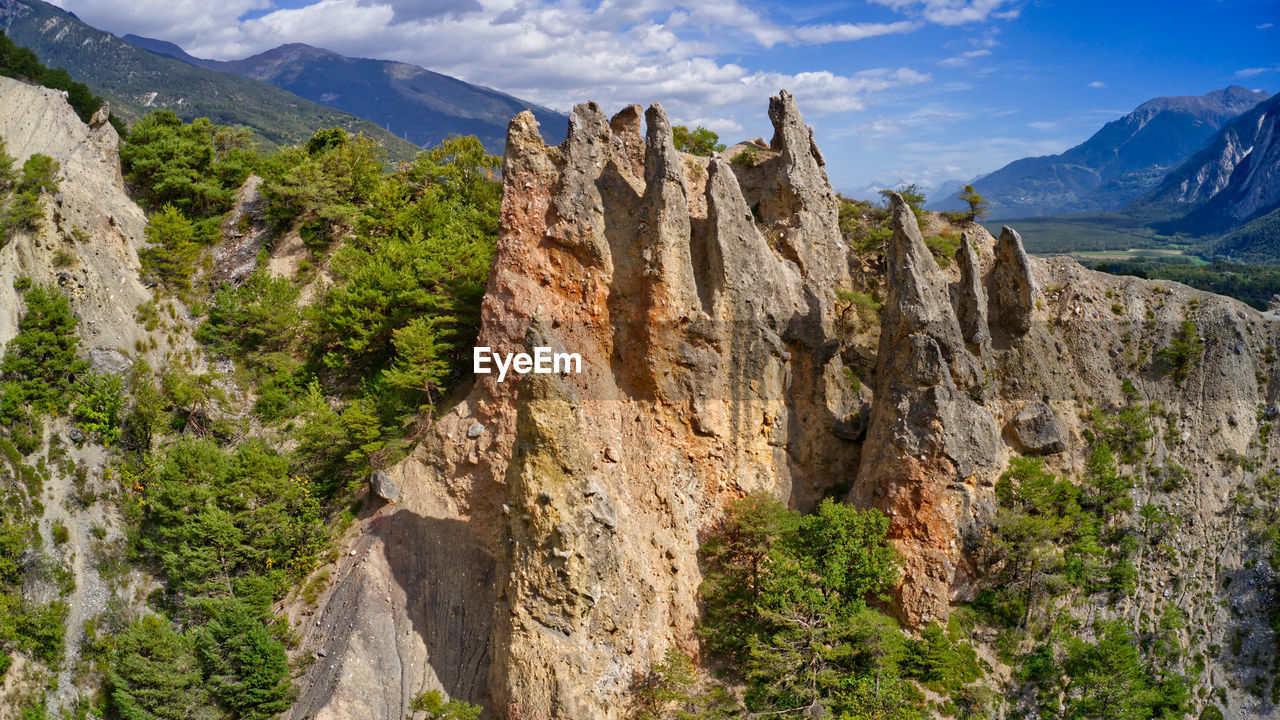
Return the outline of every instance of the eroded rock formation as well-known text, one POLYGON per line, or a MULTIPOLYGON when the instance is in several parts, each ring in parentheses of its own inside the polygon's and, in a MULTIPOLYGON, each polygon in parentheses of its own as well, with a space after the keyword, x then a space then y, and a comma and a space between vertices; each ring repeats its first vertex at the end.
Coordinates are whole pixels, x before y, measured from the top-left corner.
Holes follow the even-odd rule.
MULTIPOLYGON (((360 652, 327 653, 313 667, 294 717, 342 717, 383 711, 430 687, 491 706, 502 717, 616 718, 625 710, 630 684, 673 645, 695 653, 699 534, 716 521, 725 500, 757 489, 804 508, 857 471, 859 446, 832 433, 836 420, 856 412, 859 401, 844 379, 834 327, 835 290, 847 281, 849 259, 837 225, 837 204, 811 133, 788 93, 769 104, 776 137, 754 167, 677 153, 663 108, 631 106, 609 119, 594 103, 575 107, 565 143, 548 148, 528 113, 512 120, 505 159, 502 234, 484 306, 479 344, 505 353, 522 349, 531 331, 539 344, 561 346, 585 359, 582 374, 553 378, 531 375, 515 383, 480 375, 470 395, 441 420, 413 456, 390 472, 402 490, 399 500, 371 519, 329 592, 335 597, 376 597, 401 591, 391 582, 401 549, 385 537, 410 532, 419 517, 458 525, 457 541, 483 547, 499 577, 465 601, 469 618, 487 610, 489 626, 440 626, 420 642, 395 640, 414 629, 398 620, 386 635, 362 633, 360 652), (432 642, 487 645, 488 662, 446 682, 432 642), (376 688, 352 667, 407 662, 433 668, 376 688)), ((308 622, 308 643, 384 623, 382 609, 352 606, 336 616, 328 599, 319 623, 308 622)), ((447 584, 449 577, 421 577, 424 585, 447 584)))
MULTIPOLYGON (((399 718, 415 694, 432 689, 487 706, 498 719, 624 718, 632 684, 673 646, 695 655, 699 542, 731 498, 761 490, 804 510, 828 494, 886 512, 904 572, 893 608, 911 627, 946 618, 954 603, 971 598, 980 575, 977 549, 995 505, 993 486, 1014 452, 1045 452, 1063 473, 1083 466, 1089 410, 1127 403, 1122 382, 1136 377, 1143 393, 1166 398, 1182 432, 1212 453, 1244 452, 1258 428, 1249 409, 1280 396, 1276 368, 1260 365, 1258 349, 1276 340, 1257 312, 1180 286, 1096 274, 1069 260, 1029 258, 1012 228, 997 241, 976 224, 968 224, 953 266, 940 267, 903 199, 893 198, 893 234, 887 245, 872 393, 846 379, 836 289, 850 289, 854 270, 822 159, 789 94, 771 99, 772 141, 750 143, 757 163, 730 162, 737 148, 710 159, 677 153, 663 108, 630 106, 610 118, 595 103, 575 107, 564 144, 545 146, 530 114, 517 116, 508 130, 499 248, 484 301, 479 345, 505 353, 549 345, 582 354, 582 374, 477 379, 464 398, 430 427, 412 456, 387 472, 400 494, 363 517, 316 610, 297 602, 288 609, 308 651, 316 654, 290 718, 399 718), (1166 344, 1173 327, 1194 315, 1207 338, 1205 370, 1177 389, 1155 369, 1139 370, 1139 348, 1166 344)), ((1197 466, 1210 480, 1194 501, 1207 514, 1224 505, 1228 482, 1197 466)), ((1232 531, 1204 522, 1198 542, 1230 553, 1232 531)), ((1151 594, 1137 600, 1151 611, 1166 600, 1151 594)), ((1161 445, 1152 462, 1173 456, 1161 445)))

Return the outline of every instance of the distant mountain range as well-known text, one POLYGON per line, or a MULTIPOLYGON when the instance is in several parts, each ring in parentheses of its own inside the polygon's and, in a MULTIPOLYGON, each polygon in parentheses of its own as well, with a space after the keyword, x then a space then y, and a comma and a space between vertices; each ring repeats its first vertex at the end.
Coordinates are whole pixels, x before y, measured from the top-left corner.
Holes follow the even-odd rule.
POLYGON ((1263 102, 1229 123, 1183 165, 1167 175, 1155 190, 1131 206, 1131 211, 1152 214, 1169 211, 1182 217, 1154 225, 1161 232, 1181 232, 1197 236, 1224 232, 1263 215, 1280 206, 1280 94, 1263 102))
POLYGON ((168 108, 186 120, 204 116, 219 124, 248 127, 270 146, 303 142, 319 129, 337 126, 381 140, 393 158, 406 158, 452 134, 476 134, 491 153, 502 154, 508 120, 525 109, 533 111, 548 142, 558 143, 567 133, 568 116, 511 96, 412 65, 389 61, 351 58, 306 45, 290 44, 237 61, 214 61, 194 57, 172 43, 129 35, 123 39, 85 24, 73 14, 40 0, 0 0, 0 28, 14 41, 33 50, 49 67, 62 67, 111 103, 114 114, 131 121, 156 108, 168 108))
POLYGON ((478 86, 410 64, 381 60, 347 57, 331 51, 297 43, 284 45, 254 56, 234 61, 218 61, 195 58, 173 43, 127 34, 123 39, 134 46, 199 67, 263 81, 307 99, 367 119, 419 146, 430 147, 452 134, 476 135, 491 152, 502 154, 508 121, 526 108, 534 113, 548 142, 559 142, 567 132, 568 116, 483 86, 478 86))
MULTIPOLYGON (((1024 158, 973 181, 974 189, 988 200, 992 219, 1079 213, 1106 212, 1120 209, 1157 188, 1168 173, 1204 147, 1223 127, 1271 96, 1266 93, 1233 86, 1198 96, 1161 97, 1145 102, 1128 115, 1109 123, 1083 143, 1058 155, 1024 158)), ((952 195, 937 196, 931 207, 938 209, 959 209, 963 205, 952 195)))
POLYGON ((382 140, 392 157, 411 157, 419 148, 374 123, 300 97, 263 82, 197 66, 140 49, 111 34, 89 26, 70 13, 39 0, 0 0, 0 27, 12 40, 33 50, 45 65, 66 68, 73 77, 85 83, 110 102, 114 113, 126 119, 134 119, 156 108, 169 108, 184 119, 207 117, 217 124, 245 126, 271 145, 303 142, 319 129, 338 126, 382 140))

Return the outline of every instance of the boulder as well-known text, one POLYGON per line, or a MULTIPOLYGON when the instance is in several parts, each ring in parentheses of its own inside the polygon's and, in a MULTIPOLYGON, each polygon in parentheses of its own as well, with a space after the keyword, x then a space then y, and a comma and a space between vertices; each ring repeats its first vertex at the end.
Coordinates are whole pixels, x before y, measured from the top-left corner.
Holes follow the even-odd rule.
POLYGON ((1049 405, 1043 402, 1035 402, 1024 407, 1015 418, 1012 424, 1013 430, 1018 441, 1028 453, 1039 455, 1062 453, 1066 448, 1066 435, 1057 416, 1049 405))
POLYGON ((397 483, 384 471, 379 470, 373 472, 370 477, 370 485, 371 489, 375 495, 389 503, 394 503, 398 501, 400 494, 400 489, 397 483))

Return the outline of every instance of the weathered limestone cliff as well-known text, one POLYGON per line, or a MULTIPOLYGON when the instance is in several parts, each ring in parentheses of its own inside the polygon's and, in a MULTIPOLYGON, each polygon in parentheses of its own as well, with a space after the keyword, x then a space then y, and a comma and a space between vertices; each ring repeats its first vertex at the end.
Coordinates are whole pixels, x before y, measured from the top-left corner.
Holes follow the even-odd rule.
MULTIPOLYGON (((844 241, 822 156, 788 93, 769 103, 775 136, 755 163, 677 153, 663 108, 630 106, 609 119, 594 103, 575 107, 565 143, 548 148, 528 113, 511 122, 503 176, 502 233, 484 305, 479 345, 506 353, 546 345, 582 354, 583 373, 507 379, 482 374, 454 408, 431 425, 413 455, 376 480, 381 495, 395 498, 363 516, 317 607, 289 606, 306 651, 316 654, 291 718, 399 718, 415 694, 432 688, 483 705, 499 718, 620 718, 626 716, 630 686, 672 646, 696 655, 700 540, 730 498, 761 490, 804 510, 829 494, 887 512, 904 571, 892 609, 912 627, 943 618, 982 581, 978 549, 996 504, 992 487, 1014 453, 1044 455, 1057 473, 1083 467, 1091 409, 1120 407, 1130 379, 1142 403, 1161 402, 1168 424, 1144 443, 1153 468, 1180 461, 1196 479, 1175 496, 1140 487, 1136 498, 1196 516, 1173 539, 1201 552, 1143 567, 1147 581, 1119 611, 1135 619, 1172 601, 1220 636, 1233 626, 1227 608, 1172 578, 1190 572, 1199 588, 1217 588, 1228 569, 1244 567, 1246 527, 1227 518, 1228 498, 1257 479, 1217 458, 1275 453, 1257 442, 1265 409, 1280 401, 1280 371, 1268 358, 1276 343, 1274 322, 1241 304, 1176 285, 1096 274, 1067 259, 1031 259, 1010 227, 996 240, 977 224, 968 225, 953 265, 940 266, 909 208, 896 197, 880 286, 884 301, 869 388, 848 380, 844 366, 859 354, 846 345, 835 290, 868 283, 868 268, 844 241), (1195 318, 1205 338, 1205 356, 1179 386, 1153 357, 1185 318, 1195 318)), ((1208 687, 1233 670, 1210 659, 1208 687)), ((1256 608, 1256 593, 1230 602, 1256 608)))
POLYGON ((120 170, 117 134, 102 111, 89 126, 83 123, 57 91, 0 76, 0 138, 19 165, 36 152, 52 157, 59 165, 59 194, 44 199, 50 220, 38 234, 21 234, 0 251, 0 345, 16 334, 21 305, 12 280, 26 275, 36 282, 57 283, 69 297, 81 321, 80 332, 87 348, 129 352, 147 335, 132 318, 136 306, 151 297, 139 278, 137 248, 144 246, 145 213, 127 196, 120 170))
MULTIPOLYGON (((97 371, 118 374, 128 371, 133 356, 143 355, 158 366, 174 341, 185 349, 195 347, 188 333, 172 330, 163 342, 147 343, 150 334, 135 317, 140 304, 152 299, 139 277, 138 248, 144 246, 145 213, 128 197, 121 174, 116 130, 106 122, 106 108, 85 125, 60 92, 0 76, 0 138, 19 165, 33 154, 45 154, 58 162, 57 193, 40 198, 45 216, 38 231, 20 231, 0 249, 0 348, 14 337, 24 307, 14 281, 19 278, 57 286, 68 298, 77 318, 82 350, 97 371)), ((105 500, 118 484, 103 475, 107 452, 91 443, 81 446, 62 440, 68 457, 83 468, 85 476, 78 480, 59 463, 38 462, 46 476, 39 499, 44 515, 37 519, 42 541, 22 562, 65 568, 74 581, 72 590, 60 589, 47 580, 30 582, 23 589, 24 599, 39 602, 59 599, 67 603, 65 659, 53 672, 56 688, 48 696, 50 710, 66 712, 96 691, 92 677, 80 670, 85 627, 107 611, 114 598, 127 607, 139 607, 150 586, 138 592, 148 579, 135 572, 108 582, 99 571, 98 549, 123 542, 123 524, 113 503, 81 501, 89 493, 105 500), (63 527, 66 537, 54 542, 53 526, 63 527)), ((32 681, 51 671, 18 656, 0 683, 0 720, 21 717, 29 694, 41 691, 45 680, 32 681)), ((71 427, 63 420, 47 422, 47 437, 68 436, 71 427)))
MULTIPOLYGON (((832 425, 858 410, 862 400, 845 383, 834 326, 835 289, 848 282, 848 259, 823 161, 789 94, 770 101, 775 138, 756 167, 678 153, 663 108, 628 107, 610 119, 593 103, 576 107, 565 143, 546 147, 527 113, 511 122, 504 171, 503 230, 486 300, 479 344, 509 353, 526 345, 559 345, 585 359, 581 375, 498 382, 481 375, 470 395, 441 420, 413 456, 390 473, 401 489, 400 501, 371 518, 330 592, 336 597, 382 597, 393 588, 396 564, 415 565, 397 539, 443 523, 454 528, 448 541, 483 550, 479 574, 495 573, 492 582, 462 592, 467 621, 434 626, 407 657, 432 669, 378 686, 353 668, 354 663, 402 666, 408 624, 381 639, 360 631, 361 652, 325 653, 310 673, 310 687, 293 714, 319 718, 390 712, 424 689, 441 686, 452 695, 490 703, 499 715, 513 717, 621 717, 631 682, 673 645, 695 653, 699 533, 714 522, 725 499, 760 489, 804 508, 857 471, 858 446, 832 434, 832 425), (459 669, 434 657, 452 644, 486 649, 480 661, 459 669)), ((382 623, 382 607, 338 609, 330 599, 308 631, 309 642, 382 623)), ((405 589, 414 608, 428 587, 454 584, 449 561, 427 562, 443 573, 405 589)))

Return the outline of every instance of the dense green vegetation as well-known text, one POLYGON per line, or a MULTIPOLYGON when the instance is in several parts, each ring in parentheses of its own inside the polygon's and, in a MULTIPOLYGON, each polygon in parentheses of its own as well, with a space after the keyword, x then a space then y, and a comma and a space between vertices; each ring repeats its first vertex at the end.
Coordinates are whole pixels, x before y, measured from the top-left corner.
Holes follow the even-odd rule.
POLYGON ((1153 260, 1138 261, 1084 261, 1086 266, 1114 274, 1177 281, 1198 289, 1235 298, 1259 309, 1265 309, 1271 297, 1280 292, 1280 265, 1247 265, 1218 261, 1205 265, 1197 265, 1186 262, 1157 262, 1153 260))
POLYGON ((10 440, 24 455, 34 452, 40 444, 43 431, 42 417, 47 414, 60 414, 67 410, 71 401, 70 389, 77 375, 88 366, 78 358, 79 339, 76 333, 77 322, 65 296, 53 286, 36 285, 28 287, 24 294, 26 309, 19 323, 19 332, 8 344, 0 364, 0 425, 5 429, 10 440))
POLYGON ((689 661, 673 651, 638 688, 643 716, 717 718, 741 715, 822 716, 822 711, 841 718, 927 718, 926 689, 970 706, 976 696, 971 684, 985 673, 961 627, 928 626, 917 639, 905 633, 896 622, 867 603, 884 599, 897 577, 896 553, 884 541, 889 520, 881 513, 827 500, 804 516, 767 497, 751 495, 728 506, 726 517, 703 546, 705 573, 701 590, 706 612, 699 629, 708 650, 728 665, 731 679, 746 686, 741 709, 722 686, 694 691, 689 661))
POLYGON ((478 330, 479 305, 493 256, 500 188, 491 178, 499 163, 473 138, 454 138, 386 174, 375 145, 339 132, 320 135, 306 148, 285 150, 262 163, 270 214, 280 231, 299 230, 316 258, 325 258, 337 281, 307 309, 297 307, 297 288, 288 281, 259 275, 239 287, 218 289, 198 337, 216 351, 239 359, 259 386, 258 415, 267 422, 302 417, 296 467, 335 489, 349 480, 361 480, 371 462, 422 408, 439 402, 460 375, 465 352, 478 330), (326 393, 346 400, 336 407, 325 399, 326 393))
POLYGON ((1034 697, 1035 712, 1042 717, 1077 718, 1183 718, 1190 703, 1189 679, 1179 670, 1182 648, 1174 632, 1186 623, 1176 608, 1167 607, 1157 621, 1140 629, 1112 620, 1082 626, 1068 611, 1085 603, 1110 604, 1131 596, 1138 581, 1135 555, 1163 535, 1172 519, 1158 505, 1148 504, 1135 512, 1131 492, 1139 480, 1121 468, 1143 464, 1147 442, 1152 436, 1149 409, 1138 402, 1136 388, 1126 380, 1123 406, 1094 410, 1091 453, 1077 482, 1050 473, 1039 458, 1014 458, 995 488, 999 506, 984 553, 989 586, 980 592, 974 606, 982 620, 1001 630, 1001 659, 1014 667, 1014 680, 1023 698, 1034 697))
POLYGON ((83 121, 88 122, 96 111, 103 105, 103 100, 92 93, 86 84, 73 80, 68 72, 63 68, 49 69, 40 62, 38 56, 28 48, 20 46, 8 37, 4 32, 0 30, 0 76, 24 80, 54 89, 66 91, 69 103, 83 121))
POLYGON ((40 200, 41 193, 57 193, 57 185, 55 177, 59 165, 49 157, 41 154, 34 154, 28 157, 20 171, 14 169, 15 159, 6 153, 3 139, 0 137, 0 248, 3 248, 19 231, 30 232, 38 230, 43 222, 44 212, 40 200))
MULTIPOLYGON (((74 354, 78 345, 74 320, 65 298, 53 288, 30 285, 29 280, 24 286, 26 310, 19 321, 19 333, 8 343, 0 367, 0 512, 0 675, 10 666, 12 653, 20 651, 52 668, 58 666, 64 657, 63 639, 68 606, 61 600, 37 603, 24 591, 36 583, 57 584, 62 596, 71 589, 59 580, 66 576, 66 569, 55 563, 34 563, 30 551, 43 545, 36 524, 45 511, 40 498, 48 472, 42 466, 31 467, 24 457, 40 446, 43 414, 65 406, 66 392, 75 373, 83 367, 74 354)), ((60 535, 54 527, 52 537, 57 543, 60 535)))
MULTIPOLYGON (((494 178, 499 163, 473 138, 455 138, 389 169, 379 145, 338 128, 322 131, 304 145, 262 154, 244 133, 160 111, 139 120, 121 151, 125 179, 151 215, 142 265, 158 285, 156 299, 137 308, 139 324, 153 332, 186 332, 170 295, 181 297, 196 314, 197 337, 210 353, 236 361, 232 378, 195 370, 189 357, 172 354, 156 369, 139 357, 124 377, 87 370, 69 302, 56 288, 19 280, 26 310, 0 364, 0 410, 12 474, 0 536, 7 549, 32 545, 43 474, 24 465, 23 455, 40 454, 48 418, 70 417, 88 441, 111 451, 109 473, 128 528, 128 557, 163 581, 147 610, 98 620, 85 649, 106 682, 94 711, 122 718, 269 718, 286 709, 293 696, 286 648, 291 639, 270 608, 328 555, 331 537, 351 519, 353 492, 371 471, 394 461, 420 412, 443 402, 464 371, 461 361, 479 326, 479 306, 495 247, 500 189, 494 178), (239 187, 251 172, 263 177, 267 220, 278 238, 296 232, 304 238, 306 254, 293 276, 277 277, 261 270, 239 285, 215 286, 207 271, 209 249, 239 187), (238 388, 248 390, 259 431, 248 435, 238 388), (327 276, 306 305, 299 298, 321 265, 327 276)), ((52 667, 61 661, 65 604, 28 605, 13 594, 31 571, 12 568, 0 581, 0 653, 22 652, 52 667)), ((12 195, 48 193, 54 167, 37 155, 21 173, 3 163, 3 190, 12 195)), ((415 717, 475 718, 478 707, 424 695, 413 707, 415 717)), ((56 523, 51 532, 55 545, 68 542, 68 529, 56 523)), ((58 472, 80 472, 62 458, 58 472)))
POLYGON ((1052 254, 1091 251, 1121 251, 1138 248, 1167 247, 1169 238, 1161 238, 1152 230, 1144 225, 1144 220, 1119 213, 1094 213, 1088 214, 1008 219, 987 223, 987 229, 997 238, 1003 225, 1008 225, 1018 230, 1028 252, 1039 254, 1052 254))
POLYGON ((1240 263, 1276 264, 1280 259, 1280 208, 1265 215, 1254 219, 1223 237, 1212 245, 1212 252, 1214 256, 1240 263))

